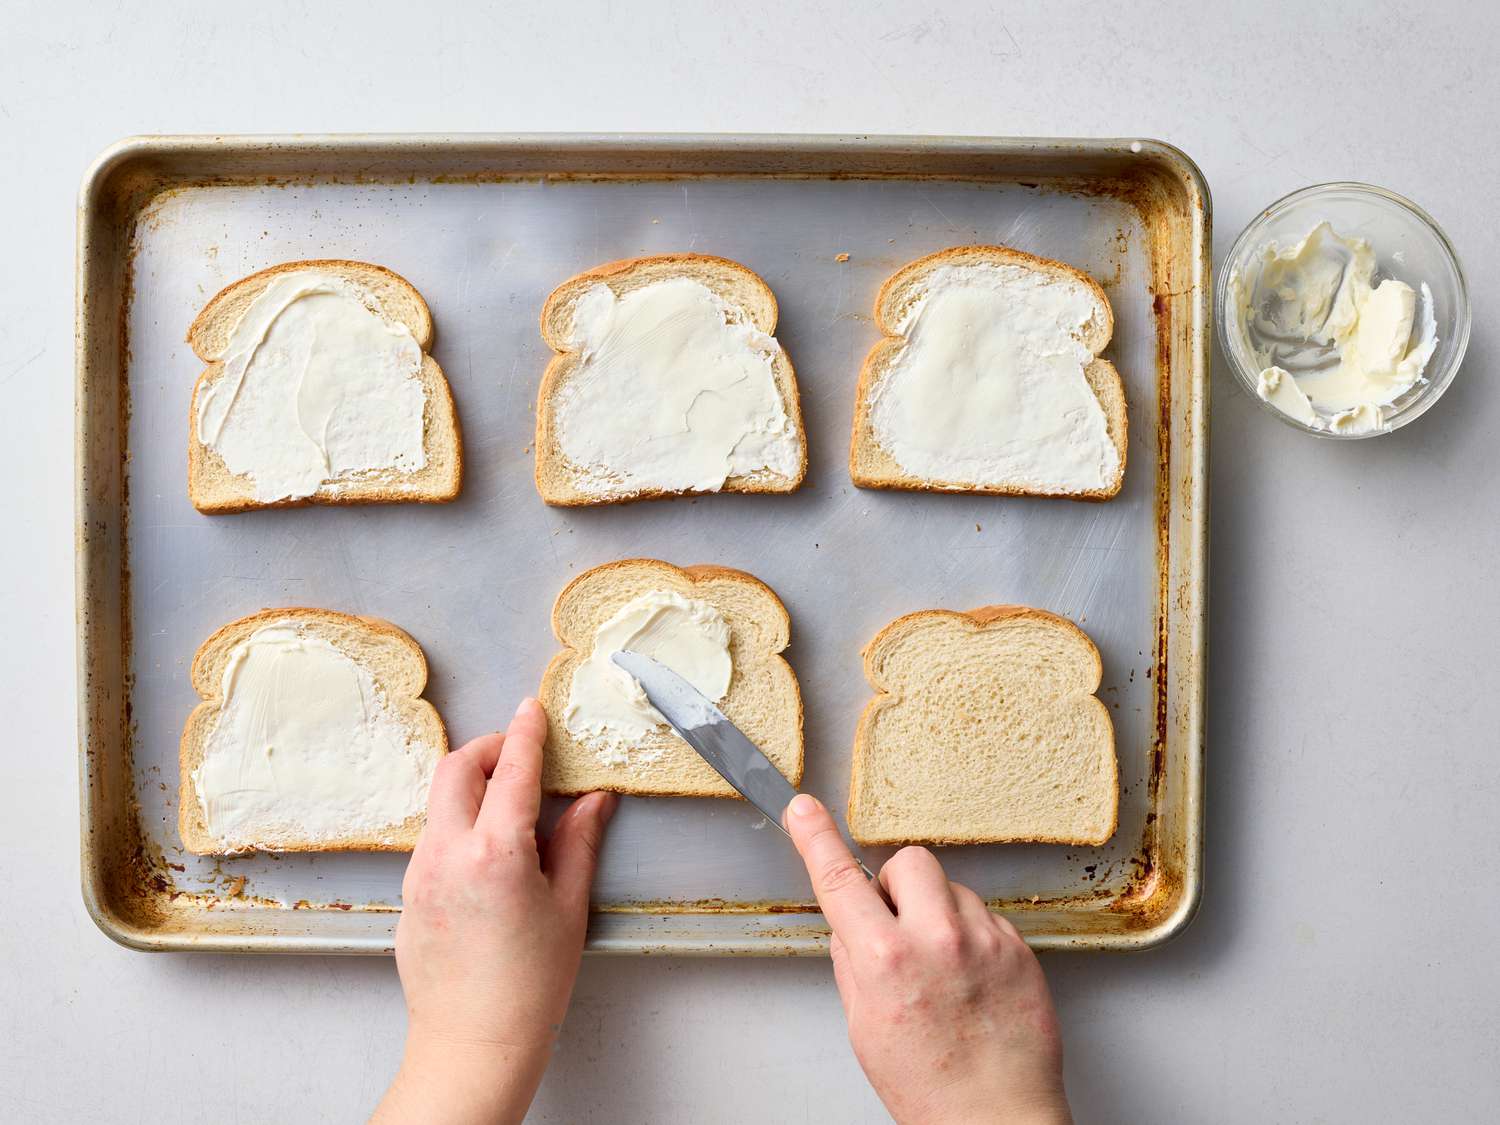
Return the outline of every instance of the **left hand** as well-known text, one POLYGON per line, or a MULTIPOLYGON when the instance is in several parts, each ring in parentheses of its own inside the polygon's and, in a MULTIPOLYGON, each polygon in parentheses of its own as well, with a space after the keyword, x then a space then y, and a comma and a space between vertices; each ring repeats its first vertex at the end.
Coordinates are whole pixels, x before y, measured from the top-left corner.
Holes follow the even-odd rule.
POLYGON ((587 925, 590 890, 603 833, 617 802, 612 794, 592 793, 573 802, 544 846, 537 839, 542 751, 548 718, 536 699, 522 702, 506 733, 477 738, 441 760, 431 788, 427 821, 403 880, 404 905, 396 936, 396 960, 408 1007, 408 1036, 401 1070, 375 1115, 374 1121, 521 1122, 550 1058, 577 974, 587 925))

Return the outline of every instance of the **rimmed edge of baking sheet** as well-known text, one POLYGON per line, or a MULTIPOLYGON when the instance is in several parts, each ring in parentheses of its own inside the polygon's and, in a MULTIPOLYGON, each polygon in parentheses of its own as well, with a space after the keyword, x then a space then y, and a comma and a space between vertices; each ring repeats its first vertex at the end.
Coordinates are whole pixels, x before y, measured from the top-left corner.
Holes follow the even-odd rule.
MULTIPOLYGON (((1207 562, 1207 457, 1211 202, 1202 174, 1183 152, 1160 141, 867 136, 525 135, 442 136, 144 137, 126 139, 102 153, 85 176, 79 200, 76 295, 76 568, 83 896, 90 915, 107 935, 130 948, 251 952, 390 953, 395 910, 333 903, 270 911, 250 901, 230 905, 175 888, 164 857, 146 854, 137 819, 130 763, 131 706, 128 508, 121 437, 126 430, 131 227, 152 199, 179 186, 286 182, 473 182, 524 179, 624 179, 733 177, 990 180, 1114 194, 1135 203, 1151 239, 1161 412, 1156 491, 1161 589, 1154 666, 1158 675, 1156 736, 1150 780, 1153 807, 1139 853, 1147 858, 1121 894, 1002 904, 1038 949, 1143 949, 1166 942, 1188 925, 1201 898, 1207 562), (1090 162, 1115 169, 1113 177, 1077 167, 1090 162)), ((593 952, 787 955, 825 952, 829 933, 820 915, 799 904, 624 902, 599 909, 591 924, 589 948, 593 952)))

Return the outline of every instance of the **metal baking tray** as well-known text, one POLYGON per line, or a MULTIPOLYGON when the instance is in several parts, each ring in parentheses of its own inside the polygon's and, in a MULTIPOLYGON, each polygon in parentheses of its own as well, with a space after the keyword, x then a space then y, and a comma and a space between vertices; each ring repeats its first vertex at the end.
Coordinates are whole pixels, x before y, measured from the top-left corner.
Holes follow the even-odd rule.
MULTIPOLYGON (((417 637, 432 663, 429 691, 456 743, 502 724, 555 651, 547 617, 556 592, 583 568, 628 555, 739 566, 767 581, 785 600, 794 626, 789 656, 806 699, 806 787, 842 808, 855 720, 869 696, 859 650, 884 623, 913 609, 1024 602, 1079 620, 1101 648, 1123 782, 1119 832, 1105 848, 1019 846, 946 848, 949 872, 994 902, 1038 948, 1136 949, 1165 941, 1190 921, 1201 880, 1210 213, 1207 185, 1188 157, 1160 141, 780 136, 505 136, 145 137, 116 144, 88 172, 80 198, 77 286, 77 544, 83 888, 90 913, 109 936, 136 948, 295 952, 390 952, 405 859, 399 855, 288 855, 212 861, 183 853, 176 832, 177 736, 195 697, 187 673, 196 646, 221 623, 263 607, 300 603, 386 617, 417 637), (870 316, 876 288, 901 264, 941 247, 996 242, 1074 263, 1103 282, 1118 317, 1110 354, 1128 385, 1130 436, 1124 493, 1109 503, 868 492, 852 488, 845 465, 856 373, 877 333, 870 316), (184 486, 188 399, 201 367, 182 339, 198 308, 225 283, 275 262, 320 256, 365 259, 397 269, 427 297, 465 436, 465 492, 455 505, 315 508, 205 518, 190 507, 184 486), (688 248, 735 258, 764 275, 781 302, 779 337, 795 361, 809 436, 810 476, 795 496, 719 496, 580 510, 547 509, 532 487, 534 391, 549 354, 536 329, 540 302, 563 277, 609 259, 688 248)), ((828 931, 788 844, 742 802, 639 798, 624 802, 604 853, 588 947, 613 952, 796 954, 825 951, 828 931)))

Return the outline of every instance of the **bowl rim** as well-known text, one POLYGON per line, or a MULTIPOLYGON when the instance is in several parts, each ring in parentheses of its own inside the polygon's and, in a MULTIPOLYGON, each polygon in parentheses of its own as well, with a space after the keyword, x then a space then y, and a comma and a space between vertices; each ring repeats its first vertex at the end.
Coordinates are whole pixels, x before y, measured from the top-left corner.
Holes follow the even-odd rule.
POLYGON ((1421 417, 1442 397, 1458 372, 1467 351, 1472 319, 1468 281, 1460 259, 1445 231, 1424 208, 1397 192, 1362 181, 1329 181, 1301 187, 1278 198, 1253 217, 1237 235, 1221 264, 1215 283, 1215 316, 1220 347, 1238 381, 1257 405, 1297 431, 1326 439, 1354 441, 1388 435, 1421 417), (1231 341, 1228 310, 1229 283, 1253 233, 1262 230, 1274 218, 1311 197, 1342 191, 1368 195, 1408 213, 1431 232, 1454 271, 1457 293, 1452 358, 1443 371, 1429 378, 1427 390, 1379 429, 1357 434, 1340 433, 1311 427, 1287 415, 1260 397, 1257 391, 1258 371, 1251 372, 1231 341))

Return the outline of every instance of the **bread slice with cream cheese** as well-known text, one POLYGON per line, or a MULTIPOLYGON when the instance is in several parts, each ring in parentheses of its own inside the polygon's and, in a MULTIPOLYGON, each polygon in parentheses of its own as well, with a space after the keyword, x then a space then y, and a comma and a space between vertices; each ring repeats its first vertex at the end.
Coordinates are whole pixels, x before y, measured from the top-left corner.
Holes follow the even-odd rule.
POLYGON ((862 713, 855 736, 848 816, 852 837, 867 845, 1023 842, 1099 845, 1116 830, 1119 793, 1113 727, 1106 707, 1096 696, 1103 670, 1098 649, 1083 631, 1067 619, 1041 610, 1015 606, 991 606, 965 613, 929 609, 903 616, 882 629, 864 650, 865 676, 878 693, 862 713))
MULTIPOLYGON (((658 596, 723 626, 730 668, 727 689, 717 704, 795 786, 801 779, 803 764, 802 704, 797 678, 780 654, 789 642, 790 620, 784 605, 768 586, 744 572, 717 566, 678 567, 653 559, 629 559, 597 566, 572 580, 559 595, 552 611, 552 629, 563 647, 546 669, 538 695, 550 719, 542 784, 548 794, 572 795, 601 789, 637 795, 735 797, 739 795, 639 697, 646 712, 645 732, 619 738, 586 729, 588 717, 573 709, 575 679, 590 657, 607 662, 610 653, 596 643, 601 629, 643 598, 658 596)), ((641 634, 661 633, 662 618, 642 618, 641 634)), ((639 690, 629 675, 616 668, 621 684, 639 690)), ((637 643, 650 656, 648 640, 637 643)), ((675 663, 658 651, 656 658, 675 663)))
POLYGON ((541 334, 555 354, 542 377, 536 411, 535 476, 540 497, 551 505, 582 506, 705 492, 785 493, 798 489, 806 473, 806 446, 796 380, 790 357, 773 337, 779 309, 770 287, 749 268, 723 258, 685 253, 610 262, 563 281, 548 297, 541 314, 541 334))
POLYGON ((450 386, 432 355, 433 321, 424 299, 410 283, 387 268, 354 260, 300 260, 273 266, 230 284, 209 301, 188 330, 187 341, 206 366, 194 388, 189 416, 188 494, 193 505, 205 514, 233 513, 259 508, 408 502, 445 503, 457 498, 462 482, 462 440, 450 386), (407 380, 421 396, 420 418, 393 418, 388 386, 363 399, 360 392, 376 383, 366 355, 337 356, 339 380, 321 406, 305 401, 306 388, 299 388, 297 402, 255 401, 227 383, 238 373, 226 371, 226 356, 236 345, 236 332, 248 315, 269 317, 262 339, 241 342, 250 359, 242 378, 255 379, 263 349, 269 362, 304 362, 306 355, 289 354, 301 342, 272 340, 280 315, 269 309, 257 313, 257 304, 275 284, 286 284, 290 275, 328 279, 394 334, 407 333, 413 371, 391 378, 399 390, 407 380), (287 449, 321 457, 326 472, 289 490, 258 479, 255 465, 274 450, 287 449), (413 435, 412 448, 376 467, 367 467, 358 456, 361 441, 367 449, 392 445, 367 429, 398 424, 413 435), (221 440, 232 411, 238 445, 232 466, 212 436, 205 436, 205 398, 220 394, 229 405, 217 404, 221 440), (342 469, 332 463, 343 453, 359 463, 342 469))
POLYGON ((854 484, 868 488, 1109 499, 1121 490, 1127 451, 1127 410, 1123 382, 1111 362, 1099 357, 1113 333, 1113 312, 1097 281, 1071 266, 1002 246, 964 246, 941 251, 909 263, 885 282, 876 299, 875 318, 884 336, 867 355, 859 377, 849 461, 854 484))
POLYGON ((446 731, 434 707, 421 696, 427 680, 427 661, 418 643, 398 627, 379 619, 301 607, 265 610, 222 626, 196 651, 191 668, 191 681, 202 700, 187 718, 180 743, 179 830, 185 849, 199 855, 317 851, 411 851, 425 820, 427 790, 434 768, 448 748, 446 731))

